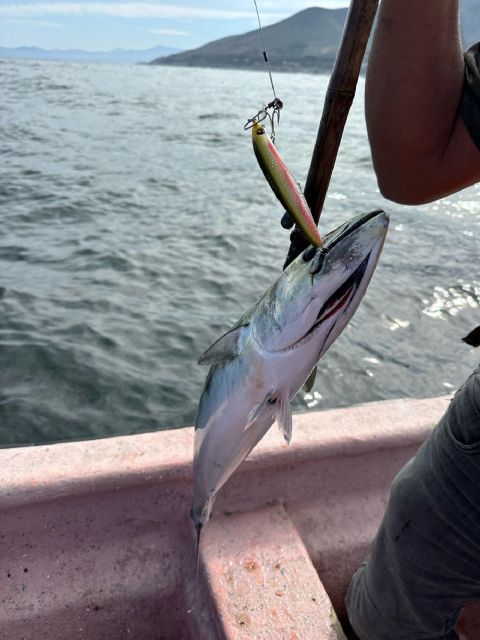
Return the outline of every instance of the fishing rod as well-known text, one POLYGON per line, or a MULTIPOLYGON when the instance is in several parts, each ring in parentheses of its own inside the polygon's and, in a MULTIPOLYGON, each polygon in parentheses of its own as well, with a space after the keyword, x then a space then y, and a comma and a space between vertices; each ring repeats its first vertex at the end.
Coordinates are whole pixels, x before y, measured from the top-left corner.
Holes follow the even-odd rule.
MULTIPOLYGON (((304 190, 306 200, 312 212, 313 219, 317 225, 322 211, 350 107, 353 101, 363 59, 380 0, 351 0, 350 6, 332 74, 329 82, 320 123, 304 190)), ((308 246, 308 242, 299 230, 295 229, 290 236, 291 242, 285 263, 284 269, 308 246)))
MULTIPOLYGON (((301 195, 305 199, 304 216, 310 227, 318 224, 325 200, 348 114, 355 95, 358 79, 366 48, 380 0, 351 0, 345 26, 326 94, 322 115, 311 160, 304 191, 301 195)), ((263 48, 263 57, 268 70, 274 100, 246 122, 245 129, 250 129, 266 118, 270 119, 273 142, 275 133, 275 118, 279 123, 280 111, 284 104, 276 97, 271 68, 266 48, 265 39, 256 0, 254 0, 263 48)), ((311 243, 311 234, 306 235, 296 216, 292 216, 297 224, 290 237, 291 244, 284 265, 284 269, 311 243)), ((278 187, 271 185, 278 198, 284 203, 278 192, 278 187)), ((269 176, 262 165, 267 180, 271 183, 269 176)), ((290 223, 286 221, 285 227, 290 227, 290 223)))

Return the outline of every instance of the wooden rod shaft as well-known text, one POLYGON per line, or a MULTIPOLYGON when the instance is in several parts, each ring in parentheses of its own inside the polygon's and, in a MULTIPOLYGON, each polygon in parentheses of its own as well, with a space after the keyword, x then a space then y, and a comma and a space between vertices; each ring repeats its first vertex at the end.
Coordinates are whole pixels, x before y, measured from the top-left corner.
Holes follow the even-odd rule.
MULTIPOLYGON (((326 94, 323 111, 313 152, 304 192, 307 202, 311 209, 313 217, 317 225, 320 218, 348 114, 353 101, 363 59, 380 0, 352 0, 350 6, 335 63, 326 94)), ((291 235, 291 243, 284 268, 291 262, 308 246, 308 242, 299 230, 295 229, 291 235)))

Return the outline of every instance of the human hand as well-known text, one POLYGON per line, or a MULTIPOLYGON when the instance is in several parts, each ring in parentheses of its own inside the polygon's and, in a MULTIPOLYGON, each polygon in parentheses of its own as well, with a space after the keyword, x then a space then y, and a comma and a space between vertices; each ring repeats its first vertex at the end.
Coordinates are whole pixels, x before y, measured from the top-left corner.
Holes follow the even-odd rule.
POLYGON ((304 250, 311 245, 302 231, 295 223, 291 215, 287 212, 285 212, 281 219, 281 226, 285 229, 290 229, 294 227, 290 235, 290 246, 283 268, 284 269, 304 250))
POLYGON ((288 211, 285 211, 285 212, 282 217, 280 222, 282 227, 285 229, 291 229, 294 225, 295 223, 293 218, 288 211))

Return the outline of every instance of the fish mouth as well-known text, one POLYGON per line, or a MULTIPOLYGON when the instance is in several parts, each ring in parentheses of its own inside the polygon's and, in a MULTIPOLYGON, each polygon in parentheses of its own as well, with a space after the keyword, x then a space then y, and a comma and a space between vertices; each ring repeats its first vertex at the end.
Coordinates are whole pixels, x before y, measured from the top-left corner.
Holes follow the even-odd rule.
POLYGON ((328 252, 336 245, 362 227, 373 219, 386 214, 383 210, 378 209, 367 213, 357 215, 340 226, 336 229, 324 236, 324 241, 323 250, 328 252))
POLYGON ((343 282, 341 286, 334 291, 321 308, 312 326, 302 340, 308 337, 317 327, 339 311, 348 306, 365 274, 371 254, 371 251, 362 262, 348 278, 343 282))

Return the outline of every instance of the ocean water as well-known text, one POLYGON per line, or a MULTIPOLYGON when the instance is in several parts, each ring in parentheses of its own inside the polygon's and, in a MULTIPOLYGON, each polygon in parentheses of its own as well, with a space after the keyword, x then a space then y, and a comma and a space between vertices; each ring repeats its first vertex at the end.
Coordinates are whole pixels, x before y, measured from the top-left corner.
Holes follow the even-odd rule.
MULTIPOLYGON (((3 446, 99 437, 192 425, 206 371, 195 363, 201 353, 279 276, 289 243, 288 233, 278 225, 282 212, 256 163, 244 122, 271 97, 267 76, 260 72, 44 62, 6 61, 0 64, 1 225, 0 230, 0 442, 3 446)), ((380 197, 371 165, 363 115, 363 84, 361 80, 319 226, 324 233, 356 213, 382 207, 391 213, 391 225, 384 252, 366 298, 348 328, 322 360, 313 393, 296 397, 293 410, 300 412, 388 398, 433 396, 453 392, 477 363, 480 356, 460 339, 480 322, 480 276, 478 271, 480 194, 478 186, 428 206, 403 208, 380 197)), ((305 181, 328 80, 324 75, 275 74, 277 93, 286 103, 277 135, 278 147, 297 180, 305 181)))

